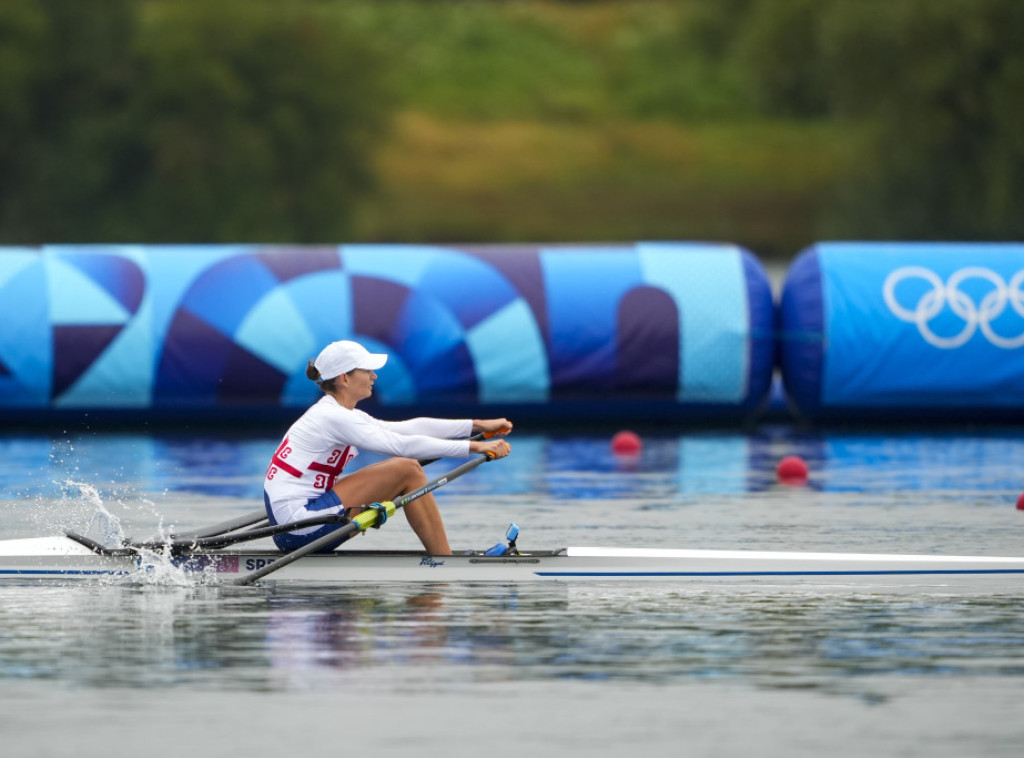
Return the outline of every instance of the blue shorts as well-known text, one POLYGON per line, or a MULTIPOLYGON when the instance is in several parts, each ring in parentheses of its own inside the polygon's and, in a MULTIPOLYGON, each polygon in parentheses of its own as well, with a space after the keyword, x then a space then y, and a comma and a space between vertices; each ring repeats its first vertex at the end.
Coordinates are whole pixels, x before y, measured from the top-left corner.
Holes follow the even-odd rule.
MULTIPOLYGON (((274 542, 280 550, 288 552, 300 548, 321 537, 343 527, 345 522, 338 522, 319 526, 301 534, 289 533, 278 534, 273 537, 274 542)), ((321 495, 310 499, 305 506, 306 513, 302 517, 315 517, 328 509, 335 508, 341 505, 341 501, 335 490, 328 490, 321 495)), ((269 523, 273 526, 277 524, 266 492, 264 496, 269 523)), ((342 536, 338 541, 318 550, 317 553, 330 552, 345 540, 342 536)))

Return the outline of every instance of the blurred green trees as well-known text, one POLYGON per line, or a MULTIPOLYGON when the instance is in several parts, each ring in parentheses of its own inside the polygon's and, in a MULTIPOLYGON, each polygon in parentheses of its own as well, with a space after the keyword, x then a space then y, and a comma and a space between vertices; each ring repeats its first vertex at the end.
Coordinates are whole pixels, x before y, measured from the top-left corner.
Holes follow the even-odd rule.
POLYGON ((844 236, 931 239, 1024 239, 1024 216, 1018 211, 1024 196, 1024 38, 1024 4, 1013 0, 857 0, 753 0, 737 46, 766 111, 808 117, 827 116, 837 124, 837 133, 849 141, 851 160, 837 183, 837 196, 821 226, 830 233, 844 236))
POLYGON ((0 243, 87 242, 255 242, 603 240, 654 238, 720 238, 744 244, 761 253, 789 255, 818 238, 1021 239, 1024 192, 1024 4, 1016 0, 644 0, 574 2, 547 0, 26 0, 0 5, 0 243))
POLYGON ((241 0, 140 2, 136 0, 38 0, 0 5, 0 238, 8 242, 118 241, 139 242, 284 241, 343 237, 350 232, 354 202, 372 179, 369 148, 385 126, 389 105, 378 51, 343 22, 313 16, 306 3, 241 0))

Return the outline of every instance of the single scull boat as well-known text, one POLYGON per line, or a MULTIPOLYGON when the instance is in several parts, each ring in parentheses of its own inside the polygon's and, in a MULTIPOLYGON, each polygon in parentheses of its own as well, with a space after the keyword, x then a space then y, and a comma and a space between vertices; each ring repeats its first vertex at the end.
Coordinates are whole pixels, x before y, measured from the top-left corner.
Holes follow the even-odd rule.
MULTIPOLYGON (((521 552, 498 556, 475 554, 432 556, 416 551, 339 550, 331 553, 307 555, 274 571, 273 582, 343 583, 418 582, 526 582, 539 581, 662 580, 699 583, 933 587, 994 586, 1024 592, 1024 557, 904 555, 591 547, 570 547, 558 550, 521 552)), ((107 549, 83 537, 67 536, 0 541, 0 578, 60 580, 141 578, 163 567, 217 581, 229 582, 267 566, 283 555, 275 550, 198 550, 177 555, 133 548, 107 549)))

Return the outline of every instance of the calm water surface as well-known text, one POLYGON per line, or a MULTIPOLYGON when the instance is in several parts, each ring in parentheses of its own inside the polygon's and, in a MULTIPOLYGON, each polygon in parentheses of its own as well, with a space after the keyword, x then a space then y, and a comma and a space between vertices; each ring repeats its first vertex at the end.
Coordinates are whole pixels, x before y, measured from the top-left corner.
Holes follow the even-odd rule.
MULTIPOLYGON (((362 749, 372 755, 455 754, 642 755, 1020 755, 1024 749, 1024 595, 723 589, 661 585, 385 585, 370 587, 197 586, 172 573, 144 584, 54 586, 0 583, 0 733, 3 756, 227 755, 362 749)), ((510 458, 482 467, 438 492, 454 547, 487 547, 513 519, 522 526, 521 547, 591 544, 1024 555, 1024 514, 1013 507, 1023 488, 1024 435, 1017 432, 798 435, 782 427, 755 432, 646 436, 643 456, 627 462, 610 455, 607 435, 520 435, 510 458), (813 472, 807 487, 785 487, 773 480, 776 461, 790 452, 805 456, 813 472)), ((96 434, 0 438, 0 531, 10 537, 99 528, 96 512, 110 513, 125 533, 142 536, 220 521, 259 507, 263 469, 277 439, 96 434)), ((415 547, 403 518, 363 538, 363 547, 415 547)), ((430 468, 439 475, 459 462, 442 460, 430 468)))

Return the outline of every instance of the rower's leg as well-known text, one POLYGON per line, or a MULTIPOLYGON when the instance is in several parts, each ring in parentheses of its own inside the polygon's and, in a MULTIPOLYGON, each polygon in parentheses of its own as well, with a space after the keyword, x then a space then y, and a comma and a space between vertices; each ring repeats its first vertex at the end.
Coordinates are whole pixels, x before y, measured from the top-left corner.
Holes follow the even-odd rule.
MULTIPOLYGON (((405 458, 393 458, 369 466, 345 477, 335 485, 334 489, 346 508, 353 508, 357 514, 365 504, 387 500, 393 501, 402 495, 412 491, 427 483, 427 477, 421 465, 416 460, 405 458)), ((433 494, 426 494, 404 506, 407 520, 423 544, 427 552, 433 555, 450 555, 451 551, 441 515, 433 494)))
POLYGON ((408 503, 404 508, 407 519, 414 531, 420 539, 428 553, 432 555, 451 555, 451 551, 440 512, 433 495, 429 494, 408 503))

